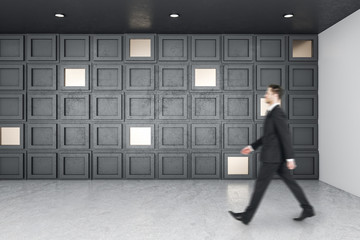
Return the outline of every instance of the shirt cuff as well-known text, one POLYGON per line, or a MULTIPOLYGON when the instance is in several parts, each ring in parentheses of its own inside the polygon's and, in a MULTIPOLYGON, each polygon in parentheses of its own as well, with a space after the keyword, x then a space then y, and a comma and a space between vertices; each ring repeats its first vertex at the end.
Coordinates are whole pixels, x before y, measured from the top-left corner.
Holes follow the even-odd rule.
POLYGON ((254 151, 253 147, 250 145, 249 144, 249 148, 252 150, 250 151, 254 151))
POLYGON ((286 159, 287 162, 295 161, 295 159, 286 159))

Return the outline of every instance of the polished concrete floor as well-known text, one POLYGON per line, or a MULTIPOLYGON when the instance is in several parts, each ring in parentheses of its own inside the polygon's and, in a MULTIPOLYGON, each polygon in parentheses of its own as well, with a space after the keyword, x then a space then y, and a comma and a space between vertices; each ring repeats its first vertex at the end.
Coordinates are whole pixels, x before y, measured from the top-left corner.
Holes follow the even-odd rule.
POLYGON ((246 226, 230 217, 228 210, 241 211, 246 207, 254 184, 253 180, 136 180, 51 181, 0 181, 0 240, 23 240, 82 239, 90 240, 94 239, 141 240, 149 239, 160 240, 209 240, 213 239, 230 240, 234 239, 285 240, 356 240, 360 239, 360 198, 318 181, 310 180, 297 181, 303 188, 316 211, 317 215, 302 222, 296 222, 291 219, 298 216, 301 210, 295 199, 281 180, 274 180, 267 191, 258 211, 250 225, 246 226))

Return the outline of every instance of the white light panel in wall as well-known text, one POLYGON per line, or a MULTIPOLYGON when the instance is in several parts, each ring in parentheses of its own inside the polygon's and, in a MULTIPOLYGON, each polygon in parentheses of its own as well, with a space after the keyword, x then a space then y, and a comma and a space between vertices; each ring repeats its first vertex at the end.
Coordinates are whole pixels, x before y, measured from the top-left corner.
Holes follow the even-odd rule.
POLYGON ((151 128, 149 127, 130 127, 130 145, 135 146, 150 146, 151 144, 151 128))
POLYGON ((86 73, 85 69, 65 69, 65 79, 64 83, 66 87, 84 87, 86 83, 86 73))
POLYGON ((0 145, 20 145, 20 128, 18 127, 4 127, 0 128, 0 145))
POLYGON ((216 85, 216 69, 195 69, 195 86, 198 87, 215 87, 216 85))
POLYGON ((151 39, 130 39, 130 57, 151 57, 151 39))
POLYGON ((293 40, 293 57, 296 58, 310 58, 313 56, 312 49, 312 43, 314 43, 310 40, 293 40))
POLYGON ((228 157, 227 162, 228 160, 228 174, 231 175, 247 175, 249 174, 248 169, 248 157, 228 157))

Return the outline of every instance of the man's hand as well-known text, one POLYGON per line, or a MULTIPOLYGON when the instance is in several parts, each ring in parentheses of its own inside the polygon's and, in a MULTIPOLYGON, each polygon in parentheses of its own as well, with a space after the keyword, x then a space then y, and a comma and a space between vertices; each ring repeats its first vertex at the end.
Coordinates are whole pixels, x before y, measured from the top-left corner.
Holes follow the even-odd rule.
POLYGON ((292 170, 296 168, 296 164, 295 161, 287 161, 287 165, 288 169, 292 170))
POLYGON ((246 147, 241 150, 241 154, 247 155, 253 151, 251 147, 249 146, 246 147))

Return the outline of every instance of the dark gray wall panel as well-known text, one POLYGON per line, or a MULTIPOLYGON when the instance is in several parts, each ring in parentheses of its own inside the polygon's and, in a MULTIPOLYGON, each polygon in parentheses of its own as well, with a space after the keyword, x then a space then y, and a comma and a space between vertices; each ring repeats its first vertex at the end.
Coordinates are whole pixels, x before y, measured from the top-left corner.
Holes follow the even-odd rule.
POLYGON ((24 94, 20 94, 14 93, 12 94, 6 93, 0 95, 0 120, 22 120, 23 118, 23 113, 24 105, 23 107, 24 102, 23 97, 24 99, 24 94))
POLYGON ((93 140, 93 146, 91 146, 95 149, 121 149, 122 147, 122 125, 120 124, 93 124, 93 134, 92 132, 93 140))
POLYGON ((196 35, 192 36, 192 60, 195 61, 219 61, 220 59, 220 36, 216 35, 196 35))
POLYGON ((31 149, 55 149, 57 146, 56 140, 57 132, 57 128, 56 124, 28 124, 28 148, 31 149))
POLYGON ((158 35, 159 47, 159 61, 186 61, 188 58, 187 54, 188 50, 187 44, 188 40, 187 41, 187 36, 179 35, 158 35))
POLYGON ((122 36, 120 35, 100 35, 98 36, 94 36, 93 39, 93 48, 94 54, 93 59, 96 61, 121 61, 122 59, 122 36))
POLYGON ((28 102, 27 100, 28 108, 28 119, 56 119, 57 117, 57 100, 56 102, 57 96, 55 95, 49 95, 45 94, 39 95, 28 94, 28 102))
POLYGON ((252 50, 253 42, 253 37, 251 36, 239 35, 228 35, 223 37, 223 44, 224 48, 223 57, 224 61, 252 61, 253 59, 253 48, 252 50))
POLYGON ((187 149, 187 145, 188 141, 187 136, 188 129, 187 124, 159 124, 159 148, 162 149, 187 149))
POLYGON ((24 153, 20 153, 16 152, 18 153, 0 153, 0 179, 23 179, 24 177, 24 153))
POLYGON ((252 120, 253 118, 253 107, 254 109, 253 101, 253 95, 240 93, 236 95, 234 94, 228 94, 224 95, 224 119, 243 119, 252 120))
POLYGON ((302 179, 318 179, 319 177, 319 156, 317 152, 296 152, 295 155, 296 163, 297 167, 294 169, 293 173, 295 178, 302 179))
POLYGON ((249 155, 243 155, 237 152, 224 152, 223 155, 223 173, 224 179, 253 179, 255 174, 254 175, 255 170, 255 166, 253 158, 254 157, 253 154, 249 155), (229 159, 228 158, 231 157, 244 157, 248 158, 248 170, 247 168, 248 174, 229 174, 229 162, 228 164, 229 159))
POLYGON ((0 67, 0 90, 23 90, 24 80, 24 71, 23 73, 24 66, 22 65, 5 65, 1 64, 0 67))
POLYGON ((154 163, 155 161, 154 154, 127 154, 126 157, 126 177, 129 179, 134 178, 149 179, 153 179, 155 176, 154 169, 155 171, 154 163))
POLYGON ((126 67, 126 89, 129 90, 154 90, 155 83, 154 78, 154 66, 152 65, 131 65, 126 67))
POLYGON ((192 148, 195 149, 201 149, 205 148, 212 149, 220 148, 221 144, 220 125, 218 124, 208 124, 204 123, 206 124, 192 124, 192 148))
POLYGON ((248 65, 242 64, 244 65, 225 65, 224 68, 224 90, 252 90, 253 88, 253 65, 248 65))
POLYGON ((0 61, 20 61, 24 60, 24 36, 20 35, 1 35, 0 38, 0 61))
POLYGON ((286 70, 285 65, 258 65, 257 68, 257 84, 256 89, 259 90, 266 90, 267 88, 270 84, 275 84, 280 85, 284 90, 285 88, 285 84, 286 80, 285 75, 286 77, 286 70))
POLYGON ((318 147, 318 128, 317 124, 290 124, 290 130, 292 138, 293 147, 296 149, 317 149, 318 147))
POLYGON ((53 34, 29 34, 31 35, 27 35, 27 60, 32 61, 53 61, 57 60, 57 35, 53 34))
POLYGON ((188 75, 187 66, 185 65, 160 65, 159 68, 159 90, 187 90, 188 75))
POLYGON ((230 124, 224 124, 224 148, 231 148, 240 149, 250 144, 254 141, 254 129, 253 124, 232 124, 228 123, 230 124))
POLYGON ((85 94, 80 95, 80 94, 74 95, 76 94, 62 94, 60 97, 60 115, 61 119, 89 119, 89 95, 85 94))
POLYGON ((30 179, 55 179, 57 176, 57 154, 55 153, 28 153, 27 157, 28 161, 27 166, 27 178, 30 179))
POLYGON ((93 171, 92 175, 94 179, 121 179, 123 170, 122 155, 121 153, 99 153, 95 152, 93 155, 93 168, 92 166, 93 171))
POLYGON ((89 36, 85 35, 60 35, 60 60, 81 61, 88 61, 89 59, 90 48, 89 47, 89 36))
POLYGON ((278 35, 280 36, 258 36, 257 39, 257 61, 284 61, 286 56, 285 51, 285 38, 286 37, 278 35))
POLYGON ((104 64, 98 65, 100 64, 95 64, 97 65, 93 65, 93 89, 96 90, 122 90, 122 67, 121 65, 111 64, 106 65, 104 64))
POLYGON ((126 111, 126 119, 132 120, 135 119, 140 119, 138 120, 147 119, 154 119, 155 117, 154 111, 155 101, 155 96, 153 95, 137 95, 127 94, 126 97, 125 105, 126 111))
POLYGON ((88 149, 89 147, 89 125, 87 124, 60 124, 60 148, 65 149, 88 149))
POLYGON ((28 90, 56 90, 57 86, 57 65, 44 64, 30 65, 30 63, 27 67, 27 74, 28 90))
POLYGON ((212 119, 210 120, 220 119, 221 115, 220 106, 220 95, 216 95, 194 94, 192 96, 192 119, 212 119))
POLYGON ((162 95, 160 96, 159 97, 159 119, 187 119, 188 115, 187 109, 188 109, 187 99, 187 95, 162 95))
POLYGON ((221 177, 220 174, 221 174, 220 155, 217 153, 193 153, 192 156, 192 178, 196 179, 197 178, 213 178, 217 179, 221 177))
POLYGON ((93 119, 111 119, 118 120, 122 119, 122 96, 120 95, 103 95, 93 94, 92 97, 92 103, 93 101, 92 107, 93 111, 92 116, 93 119))
POLYGON ((64 153, 60 153, 59 160, 59 172, 58 174, 60 179, 88 179, 90 178, 89 171, 89 153, 70 153, 72 154, 64 153))
POLYGON ((159 178, 162 179, 186 179, 188 175, 188 155, 185 153, 160 153, 159 156, 159 178))
POLYGON ((289 119, 314 119, 314 120, 318 118, 318 106, 317 95, 297 95, 294 94, 289 96, 289 119))
POLYGON ((317 65, 290 65, 289 68, 289 90, 311 90, 316 91, 318 88, 318 69, 317 65))

